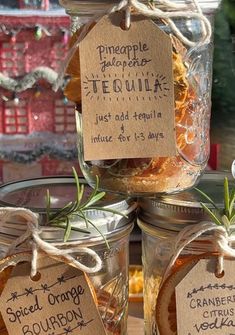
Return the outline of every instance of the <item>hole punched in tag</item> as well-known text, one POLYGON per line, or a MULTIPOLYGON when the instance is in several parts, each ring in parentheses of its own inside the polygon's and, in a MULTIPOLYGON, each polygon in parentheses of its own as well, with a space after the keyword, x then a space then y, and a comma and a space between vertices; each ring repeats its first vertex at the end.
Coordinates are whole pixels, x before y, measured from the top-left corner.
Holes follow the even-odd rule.
POLYGON ((131 27, 131 21, 130 17, 131 13, 131 9, 129 7, 123 12, 123 16, 120 22, 120 28, 125 31, 128 31, 131 27))
POLYGON ((215 276, 218 278, 223 278, 225 274, 225 273, 224 269, 222 272, 218 272, 218 271, 215 272, 215 276))
POLYGON ((41 273, 37 271, 37 272, 34 276, 30 276, 30 279, 35 282, 39 281, 41 278, 41 273))
POLYGON ((215 277, 218 278, 223 278, 225 274, 224 267, 224 257, 218 256, 220 257, 217 257, 215 273, 215 277))

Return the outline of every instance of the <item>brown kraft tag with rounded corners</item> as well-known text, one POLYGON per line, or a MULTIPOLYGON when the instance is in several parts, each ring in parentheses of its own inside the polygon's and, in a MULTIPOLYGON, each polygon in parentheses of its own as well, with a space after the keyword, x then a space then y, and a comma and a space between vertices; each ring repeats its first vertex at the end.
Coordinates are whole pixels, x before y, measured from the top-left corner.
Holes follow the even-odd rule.
POLYGON ((149 19, 138 15, 132 15, 130 29, 124 30, 120 27, 124 14, 119 12, 103 17, 92 29, 81 42, 79 46, 82 95, 82 117, 84 150, 85 160, 136 158, 141 158, 161 156, 163 157, 176 155, 175 130, 174 99, 173 69, 172 58, 172 45, 170 37, 149 19))

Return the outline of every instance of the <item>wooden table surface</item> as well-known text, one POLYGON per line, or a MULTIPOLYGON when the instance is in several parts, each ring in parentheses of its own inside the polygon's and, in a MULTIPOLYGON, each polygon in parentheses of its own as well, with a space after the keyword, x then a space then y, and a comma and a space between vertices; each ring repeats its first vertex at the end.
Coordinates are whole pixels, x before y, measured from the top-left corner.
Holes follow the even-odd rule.
POLYGON ((143 335, 144 333, 144 324, 143 319, 132 317, 134 316, 129 316, 128 319, 128 335, 143 335))

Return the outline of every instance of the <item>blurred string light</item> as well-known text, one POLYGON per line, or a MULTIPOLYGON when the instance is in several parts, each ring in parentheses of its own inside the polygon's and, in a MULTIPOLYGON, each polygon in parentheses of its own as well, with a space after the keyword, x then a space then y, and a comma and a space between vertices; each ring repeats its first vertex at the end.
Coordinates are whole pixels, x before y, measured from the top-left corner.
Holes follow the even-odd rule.
POLYGON ((15 106, 18 106, 20 102, 20 100, 16 93, 13 93, 13 98, 12 99, 14 103, 15 106))
POLYGON ((69 100, 68 101, 67 97, 64 96, 63 98, 63 102, 66 106, 68 104, 69 100))
POLYGON ((35 28, 35 30, 34 35, 37 40, 40 40, 44 35, 47 36, 52 36, 51 32, 44 26, 40 25, 36 25, 35 28))
MULTIPOLYGON (((36 85, 38 86, 32 88, 29 92, 27 96, 28 99, 29 97, 29 95, 33 95, 34 98, 39 99, 37 98, 42 98, 43 100, 43 96, 48 93, 48 89, 46 87, 40 86, 36 85)), ((15 92, 14 92, 9 96, 4 94, 0 95, 0 100, 7 102, 12 101, 16 107, 17 106, 18 106, 20 102, 21 98, 22 99, 20 94, 15 92)), ((64 105, 68 105, 69 101, 64 95, 61 90, 60 95, 60 97, 63 102, 64 105)), ((25 99, 25 98, 26 97, 22 98, 25 99)))
POLYGON ((36 40, 40 40, 42 38, 43 32, 41 26, 37 26, 35 27, 35 31, 34 35, 36 40))
POLYGON ((69 31, 65 29, 62 29, 62 43, 65 45, 67 45, 69 40, 69 31))
POLYGON ((41 96, 42 90, 38 85, 37 85, 35 89, 34 97, 37 98, 39 98, 41 96))
POLYGON ((15 43, 16 41, 16 33, 14 32, 13 31, 10 35, 10 39, 12 43, 15 43))
POLYGON ((62 39, 62 44, 67 45, 68 43, 70 34, 68 29, 61 27, 57 28, 57 30, 53 29, 49 29, 49 28, 40 24, 36 24, 35 26, 27 26, 16 29, 7 28, 5 24, 0 24, 0 34, 3 34, 9 36, 11 42, 14 43, 16 42, 17 35, 21 32, 23 31, 32 29, 33 31, 34 36, 36 40, 40 40, 45 36, 56 36, 58 33, 58 28, 61 33, 62 39))

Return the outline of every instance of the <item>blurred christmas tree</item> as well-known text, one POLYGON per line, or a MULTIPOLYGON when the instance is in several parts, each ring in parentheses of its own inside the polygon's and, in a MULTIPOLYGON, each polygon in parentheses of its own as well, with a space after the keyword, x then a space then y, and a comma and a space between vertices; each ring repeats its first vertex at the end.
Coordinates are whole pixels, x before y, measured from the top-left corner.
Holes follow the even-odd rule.
POLYGON ((215 20, 215 41, 213 71, 212 107, 211 138, 213 143, 218 143, 221 145, 219 159, 219 168, 229 170, 232 162, 235 157, 235 104, 234 100, 235 84, 235 0, 223 0, 220 11, 217 14, 215 20))
POLYGON ((213 124, 217 125, 221 121, 229 123, 234 113, 234 120, 235 118, 235 105, 234 101, 235 83, 235 11, 235 0, 224 0, 222 3, 221 9, 216 16, 215 21, 215 38, 214 61, 214 65, 212 99, 212 118, 213 124))

